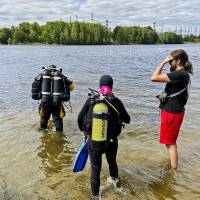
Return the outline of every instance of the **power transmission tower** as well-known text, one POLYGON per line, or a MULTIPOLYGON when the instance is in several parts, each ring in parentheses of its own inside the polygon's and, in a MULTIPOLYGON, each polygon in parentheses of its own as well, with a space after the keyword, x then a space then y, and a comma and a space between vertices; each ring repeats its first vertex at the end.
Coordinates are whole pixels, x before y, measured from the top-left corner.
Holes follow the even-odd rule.
POLYGON ((164 24, 162 22, 161 27, 161 33, 163 33, 164 29, 164 24))
POLYGON ((175 28, 175 33, 177 33, 177 25, 175 28))
POLYGON ((188 27, 188 35, 190 35, 190 27, 188 27))
POLYGON ((182 35, 182 25, 180 28, 180 35, 182 35))
POLYGON ((156 28, 156 24, 157 23, 153 22, 153 27, 154 31, 156 28))
POLYGON ((106 26, 108 29, 108 20, 106 20, 106 26))
POLYGON ((93 24, 93 18, 94 16, 92 11, 91 16, 91 21, 93 24))
POLYGON ((75 15, 76 21, 77 23, 78 21, 78 15, 75 15))
POLYGON ((184 36, 187 35, 186 32, 187 30, 185 25, 184 30, 183 36, 184 34, 184 36))
POLYGON ((197 28, 198 27, 195 27, 195 36, 199 35, 198 34, 197 31, 198 33, 197 28))

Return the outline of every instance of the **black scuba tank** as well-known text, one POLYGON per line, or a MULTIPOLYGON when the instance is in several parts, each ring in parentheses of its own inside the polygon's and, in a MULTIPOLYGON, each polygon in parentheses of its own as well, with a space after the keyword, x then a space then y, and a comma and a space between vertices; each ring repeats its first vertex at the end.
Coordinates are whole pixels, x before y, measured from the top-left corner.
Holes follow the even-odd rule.
POLYGON ((60 71, 56 71, 53 78, 53 82, 52 95, 53 102, 54 104, 58 104, 62 102, 62 97, 64 93, 64 87, 62 77, 62 75, 60 71))
POLYGON ((41 102, 43 103, 47 103, 51 102, 51 86, 52 88, 51 84, 52 84, 51 82, 51 78, 50 73, 48 69, 44 70, 44 71, 42 75, 41 91, 41 102))

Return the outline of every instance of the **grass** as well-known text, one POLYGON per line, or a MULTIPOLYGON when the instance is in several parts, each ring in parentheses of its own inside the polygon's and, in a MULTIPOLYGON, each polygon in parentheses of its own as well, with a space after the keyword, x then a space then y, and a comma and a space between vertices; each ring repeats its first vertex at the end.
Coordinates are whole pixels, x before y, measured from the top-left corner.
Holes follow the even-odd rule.
POLYGON ((3 179, 0 181, 0 199, 3 200, 20 200, 19 194, 15 192, 10 191, 8 188, 8 186, 5 180, 6 179, 1 178, 3 179))

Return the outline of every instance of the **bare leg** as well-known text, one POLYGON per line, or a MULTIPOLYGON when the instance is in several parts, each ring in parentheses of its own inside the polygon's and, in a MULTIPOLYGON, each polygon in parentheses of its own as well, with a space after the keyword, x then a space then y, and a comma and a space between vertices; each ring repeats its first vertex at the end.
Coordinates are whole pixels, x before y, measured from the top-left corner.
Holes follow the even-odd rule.
POLYGON ((168 150, 169 158, 171 163, 171 167, 174 169, 177 169, 178 165, 178 158, 177 145, 176 144, 174 145, 166 145, 166 146, 168 150))

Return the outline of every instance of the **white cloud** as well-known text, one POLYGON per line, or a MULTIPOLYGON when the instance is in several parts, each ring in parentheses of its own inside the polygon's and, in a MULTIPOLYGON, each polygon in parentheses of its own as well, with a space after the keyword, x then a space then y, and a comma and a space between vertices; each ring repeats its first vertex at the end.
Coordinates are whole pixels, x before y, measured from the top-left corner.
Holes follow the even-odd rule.
POLYGON ((94 14, 94 20, 105 23, 105 20, 108 19, 111 26, 122 24, 123 25, 151 25, 154 21, 159 24, 178 24, 190 26, 195 25, 199 25, 200 19, 200 5, 199 0, 178 0, 174 1, 168 0, 129 0, 61 0, 0 0, 0 26, 7 26, 16 25, 23 21, 37 21, 40 23, 44 23, 51 20, 64 20, 69 21, 69 16, 72 16, 73 20, 77 14, 80 20, 90 20, 90 15, 92 11, 94 14))

